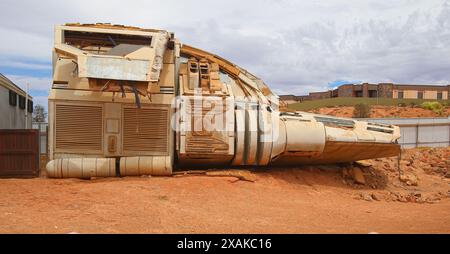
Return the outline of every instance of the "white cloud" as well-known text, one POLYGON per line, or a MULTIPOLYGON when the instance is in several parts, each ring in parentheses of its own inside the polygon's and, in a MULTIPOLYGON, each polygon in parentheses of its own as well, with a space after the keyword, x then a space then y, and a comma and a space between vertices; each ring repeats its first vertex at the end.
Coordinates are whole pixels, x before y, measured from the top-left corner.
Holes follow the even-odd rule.
MULTIPOLYGON (((37 35, 27 31, 23 30, 16 30, 9 28, 5 28, 0 25, 0 34, 2 34, 0 42, 0 53, 3 57, 8 56, 20 56, 26 58, 31 58, 37 59, 41 61, 47 61, 51 60, 52 41, 52 37, 47 37, 43 35, 37 35)), ((4 20, 2 17, 0 20, 4 20)))
POLYGON ((51 64, 36 63, 32 63, 26 60, 16 60, 2 59, 0 56, 0 67, 18 68, 21 69, 41 70, 51 70, 52 68, 51 64))
POLYGON ((26 86, 27 82, 30 86, 29 87, 30 90, 41 91, 45 92, 49 91, 52 84, 52 80, 51 78, 41 77, 25 76, 15 75, 7 75, 8 78, 13 82, 20 87, 25 91, 26 86))
MULTIPOLYGON (((261 77, 276 91, 301 94, 326 89, 327 84, 335 80, 358 80, 370 82, 380 82, 389 81, 401 83, 433 84, 450 83, 450 0, 428 0, 370 1, 348 0, 311 1, 267 0, 243 1, 239 0, 225 1, 122 1, 113 0, 107 1, 79 0, 74 2, 58 1, 33 1, 1 0, 0 5, 2 12, 0 19, 0 32, 2 36, 0 43, 0 54, 20 58, 31 58, 39 62, 49 62, 53 38, 53 25, 69 22, 91 23, 107 22, 172 30, 182 42, 210 51, 229 59, 261 77)), ((1 64, 24 68, 41 68, 32 64, 7 61, 1 64)), ((46 90, 50 82, 41 79, 31 81, 46 90)))

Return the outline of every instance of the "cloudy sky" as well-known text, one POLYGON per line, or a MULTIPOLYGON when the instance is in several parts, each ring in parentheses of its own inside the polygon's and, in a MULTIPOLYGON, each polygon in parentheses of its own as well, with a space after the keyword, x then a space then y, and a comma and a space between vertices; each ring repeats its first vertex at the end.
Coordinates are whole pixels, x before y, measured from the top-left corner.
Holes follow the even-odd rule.
POLYGON ((320 91, 347 82, 385 82, 427 84, 450 84, 450 0, 372 0, 320 0, 300 1, 278 0, 197 1, 181 0, 175 1, 165 0, 159 1, 139 0, 119 1, 113 0, 101 1, 91 0, 63 1, 42 0, 38 1, 0 0, 0 71, 22 87, 29 81, 35 101, 47 105, 46 98, 51 82, 51 55, 54 25, 69 22, 91 23, 104 22, 170 30, 183 42, 215 53, 245 68, 261 78, 279 94, 306 94, 312 91, 320 91))

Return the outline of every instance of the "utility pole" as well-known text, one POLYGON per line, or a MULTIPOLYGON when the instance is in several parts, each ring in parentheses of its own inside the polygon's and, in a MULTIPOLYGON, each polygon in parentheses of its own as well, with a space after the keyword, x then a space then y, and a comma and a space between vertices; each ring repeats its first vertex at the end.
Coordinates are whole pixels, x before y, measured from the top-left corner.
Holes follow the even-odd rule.
POLYGON ((377 91, 376 89, 377 93, 377 105, 379 105, 379 84, 377 84, 377 91))
POLYGON ((26 93, 25 108, 25 129, 28 129, 28 99, 29 87, 29 83, 27 83, 26 86, 26 93))

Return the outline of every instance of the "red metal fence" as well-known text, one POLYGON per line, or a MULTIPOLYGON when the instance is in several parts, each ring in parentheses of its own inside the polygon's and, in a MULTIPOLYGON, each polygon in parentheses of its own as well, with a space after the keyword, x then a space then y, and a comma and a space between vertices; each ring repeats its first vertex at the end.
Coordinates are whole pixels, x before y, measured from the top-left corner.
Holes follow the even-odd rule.
POLYGON ((0 129, 0 177, 35 177, 39 175, 39 134, 38 130, 24 129, 0 129))

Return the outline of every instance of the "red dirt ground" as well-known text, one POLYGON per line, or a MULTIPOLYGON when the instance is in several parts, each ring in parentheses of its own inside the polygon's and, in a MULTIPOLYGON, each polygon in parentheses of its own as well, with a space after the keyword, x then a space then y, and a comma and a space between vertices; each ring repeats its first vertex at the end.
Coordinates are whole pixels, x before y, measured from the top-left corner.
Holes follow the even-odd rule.
MULTIPOLYGON (((370 117, 373 118, 399 117, 405 118, 418 117, 440 117, 438 114, 430 110, 425 109, 416 107, 409 107, 387 106, 371 106, 371 110, 370 117)), ((311 111, 311 112, 320 114, 329 115, 340 117, 347 117, 351 118, 353 115, 354 106, 337 106, 335 107, 320 108, 311 111)), ((450 116, 450 107, 447 107, 444 117, 450 116)))
POLYGON ((397 158, 390 158, 366 161, 364 166, 309 166, 293 169, 281 169, 246 171, 232 171, 243 175, 256 182, 240 181, 233 177, 217 177, 184 175, 173 177, 130 177, 86 180, 70 179, 47 179, 43 177, 34 179, 0 179, 0 233, 232 233, 367 233, 371 232, 386 233, 450 233, 450 219, 449 178, 450 148, 445 149, 415 149, 404 152, 401 168, 402 176, 415 177, 399 180, 399 172, 396 167, 397 158), (366 185, 357 184, 342 172, 345 168, 352 170, 358 167, 364 173, 366 185))

